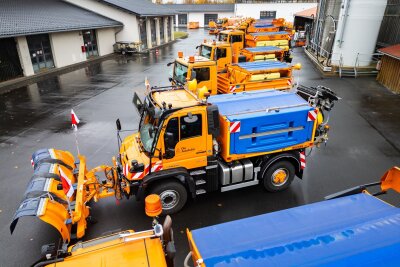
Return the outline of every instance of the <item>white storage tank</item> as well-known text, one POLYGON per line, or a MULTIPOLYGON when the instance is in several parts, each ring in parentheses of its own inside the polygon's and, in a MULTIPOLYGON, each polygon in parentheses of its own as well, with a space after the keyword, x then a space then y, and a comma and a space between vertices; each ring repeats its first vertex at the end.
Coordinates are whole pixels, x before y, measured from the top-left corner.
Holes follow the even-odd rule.
POLYGON ((343 66, 354 66, 356 62, 357 54, 360 53, 359 59, 361 59, 357 65, 361 67, 370 65, 369 59, 374 52, 381 24, 384 14, 387 2, 387 0, 343 0, 340 12, 338 25, 332 52, 332 64, 337 66, 340 59, 341 54, 343 66))

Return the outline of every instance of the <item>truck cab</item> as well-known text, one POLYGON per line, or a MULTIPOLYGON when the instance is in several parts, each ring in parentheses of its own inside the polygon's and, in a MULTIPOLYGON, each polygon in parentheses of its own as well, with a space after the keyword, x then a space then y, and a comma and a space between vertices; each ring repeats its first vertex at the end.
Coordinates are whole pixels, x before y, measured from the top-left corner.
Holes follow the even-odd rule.
MULTIPOLYGON (((193 92, 197 94, 197 89, 205 87, 209 90, 211 94, 217 94, 217 66, 215 61, 209 59, 208 57, 211 57, 211 50, 207 45, 202 52, 203 56, 196 56, 184 57, 181 52, 178 53, 178 57, 173 63, 173 71, 171 79, 172 85, 185 85, 187 81, 191 81, 196 79, 197 85, 193 92)), ((224 51, 220 50, 221 54, 224 51)))
POLYGON ((238 50, 238 51, 242 50, 245 46, 245 35, 244 31, 238 30, 223 30, 225 31, 221 31, 218 36, 218 41, 222 42, 226 42, 232 45, 233 48, 238 50))
POLYGON ((225 70, 226 66, 232 63, 234 57, 231 44, 226 42, 215 41, 211 42, 205 40, 199 47, 199 55, 201 56, 217 62, 217 70, 220 71, 225 70))

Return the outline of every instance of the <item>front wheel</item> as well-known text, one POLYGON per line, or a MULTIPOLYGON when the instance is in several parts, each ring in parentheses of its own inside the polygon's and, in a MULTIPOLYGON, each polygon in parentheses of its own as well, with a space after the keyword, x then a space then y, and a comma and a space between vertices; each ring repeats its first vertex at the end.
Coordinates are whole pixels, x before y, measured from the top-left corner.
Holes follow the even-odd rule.
POLYGON ((165 215, 173 214, 178 212, 182 209, 185 204, 187 200, 187 193, 186 189, 180 182, 174 181, 165 181, 154 185, 150 190, 149 194, 155 194, 159 195, 162 204, 163 212, 162 214, 165 215))
POLYGON ((264 167, 262 171, 261 171, 264 187, 267 191, 276 192, 284 190, 288 188, 292 182, 294 178, 295 172, 295 168, 291 162, 287 161, 279 161, 275 163, 268 167, 269 168, 264 167))

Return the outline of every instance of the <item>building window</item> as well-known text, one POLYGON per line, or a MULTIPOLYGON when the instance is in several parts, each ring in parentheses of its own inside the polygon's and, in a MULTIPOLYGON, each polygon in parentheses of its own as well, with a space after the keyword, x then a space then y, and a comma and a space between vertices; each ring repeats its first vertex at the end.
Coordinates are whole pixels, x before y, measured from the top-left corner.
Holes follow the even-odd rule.
POLYGON ((260 19, 275 19, 276 17, 276 11, 260 11, 260 19))

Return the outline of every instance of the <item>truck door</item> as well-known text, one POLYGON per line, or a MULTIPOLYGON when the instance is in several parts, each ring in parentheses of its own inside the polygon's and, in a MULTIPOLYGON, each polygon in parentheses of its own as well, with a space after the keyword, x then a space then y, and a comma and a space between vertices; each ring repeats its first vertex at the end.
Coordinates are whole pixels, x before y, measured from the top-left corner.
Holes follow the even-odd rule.
POLYGON ((233 49, 241 50, 245 47, 244 42, 244 35, 242 34, 234 34, 236 35, 231 35, 231 40, 230 40, 233 49))
POLYGON ((207 164, 207 129, 206 116, 204 112, 195 112, 191 113, 183 112, 178 112, 181 113, 177 116, 169 119, 166 125, 162 139, 163 145, 163 164, 164 168, 183 167, 190 169, 206 166, 207 164))
POLYGON ((225 48, 218 47, 215 51, 215 58, 217 62, 217 66, 218 70, 220 70, 224 69, 227 64, 230 63, 230 59, 228 59, 227 54, 227 49, 225 48))
POLYGON ((210 67, 196 67, 191 70, 193 72, 194 70, 195 74, 190 76, 197 78, 196 79, 198 84, 197 88, 201 88, 204 86, 206 86, 209 90, 212 88, 212 84, 210 72, 210 67))

